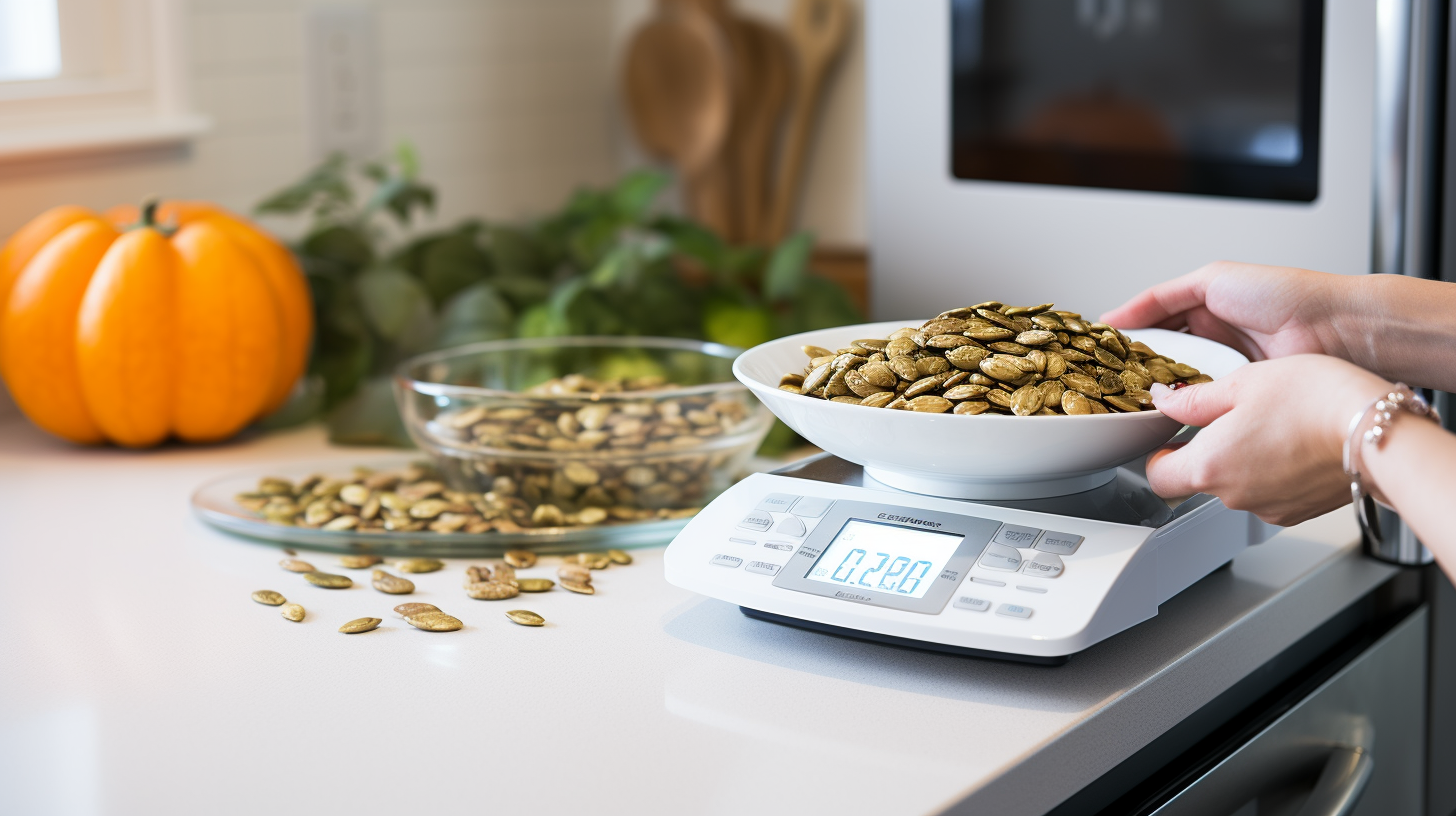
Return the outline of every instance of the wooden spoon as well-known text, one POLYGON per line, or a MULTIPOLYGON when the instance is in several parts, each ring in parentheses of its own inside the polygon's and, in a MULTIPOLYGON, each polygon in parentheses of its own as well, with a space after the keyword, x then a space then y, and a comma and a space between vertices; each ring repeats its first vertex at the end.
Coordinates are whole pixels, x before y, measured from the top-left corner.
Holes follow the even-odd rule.
POLYGON ((777 184, 767 225, 764 230, 764 240, 771 243, 781 240, 786 233, 793 213, 797 206, 805 153, 817 113, 826 74, 840 53, 847 39, 851 13, 846 0, 798 0, 791 14, 789 38, 795 52, 798 69, 797 89, 778 172, 777 184))
MULTIPOLYGON (((731 63, 723 35, 713 20, 695 4, 678 0, 659 0, 658 14, 638 30, 629 45, 624 70, 624 95, 634 130, 645 148, 656 157, 674 163, 690 193, 721 153, 730 123, 732 107, 731 63)), ((724 207, 705 201, 699 217, 711 226, 728 218, 724 207)))
POLYGON ((771 162, 787 104, 793 89, 793 56, 786 38, 774 26, 746 17, 737 20, 745 45, 747 70, 740 75, 747 92, 739 97, 744 100, 743 108, 735 114, 729 148, 733 153, 738 179, 738 220, 743 240, 757 244, 767 239, 771 162))

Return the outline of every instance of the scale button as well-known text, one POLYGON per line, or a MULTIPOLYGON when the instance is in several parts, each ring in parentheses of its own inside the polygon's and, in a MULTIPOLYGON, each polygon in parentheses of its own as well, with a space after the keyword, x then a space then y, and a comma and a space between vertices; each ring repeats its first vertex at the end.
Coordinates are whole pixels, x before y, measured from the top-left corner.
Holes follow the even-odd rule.
POLYGON ((972 576, 971 581, 992 586, 1003 587, 1007 584, 1005 582, 977 576, 972 576))
POLYGON ((775 528, 773 532, 795 537, 800 537, 805 535, 806 529, 803 520, 793 515, 789 515, 782 519, 775 528))
POLYGON ((1004 524, 992 540, 996 544, 1014 548, 1030 548, 1041 532, 1040 529, 1008 524, 1004 524))
POLYGON ((744 568, 748 572, 762 574, 771 576, 776 574, 780 568, 780 565, 759 561, 752 561, 744 568))
POLYGON ((755 511, 748 514, 739 522, 738 527, 762 532, 767 530, 773 525, 773 519, 768 513, 760 511, 755 511))
POLYGON ((1051 531, 1047 531, 1036 545, 1036 549, 1060 555, 1073 555, 1085 538, 1081 536, 1051 531))
POLYGON ((792 513, 797 516, 808 518, 817 518, 822 516, 833 503, 832 499, 817 497, 801 497, 792 509, 792 513))
POLYGON ((1045 594, 1048 590, 1043 587, 1038 587, 1019 585, 1016 588, 1020 590, 1040 594, 1045 594))
POLYGON ((1022 571, 1026 575, 1050 579, 1059 577, 1064 571, 1064 564, 1059 556, 1048 552, 1039 552, 1030 560, 1025 563, 1022 571))
POLYGON ((751 539, 731 537, 727 540, 731 543, 750 546, 756 546, 757 542, 751 539))
POLYGON ((713 557, 710 562, 711 564, 731 568, 737 568, 742 562, 741 558, 724 554, 718 554, 713 557))
POLYGON ((1014 571, 1020 568, 1022 563, 1022 558, 1019 552, 1013 547, 994 543, 988 544, 979 562, 981 566, 998 570, 1014 571))
POLYGON ((791 543, 785 542, 778 542, 765 542, 764 547, 769 549, 781 551, 791 551, 795 548, 791 543))
POLYGON ((966 596, 962 596, 957 598, 953 605, 957 608, 973 611, 982 612, 987 611, 990 607, 990 602, 987 600, 966 596))
POLYGON ((995 610, 998 615, 1020 618, 1031 618, 1033 610, 1027 607, 1013 604, 1003 604, 995 610))
POLYGON ((756 509, 768 512, 788 512, 789 509, 799 497, 793 494, 779 493, 770 493, 759 502, 756 509))

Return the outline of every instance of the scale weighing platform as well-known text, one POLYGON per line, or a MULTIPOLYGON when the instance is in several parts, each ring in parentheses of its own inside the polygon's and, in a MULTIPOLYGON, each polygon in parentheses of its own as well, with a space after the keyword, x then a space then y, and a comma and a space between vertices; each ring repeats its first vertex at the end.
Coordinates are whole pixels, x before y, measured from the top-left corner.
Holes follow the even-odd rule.
POLYGON ((1040 499, 967 501, 907 493, 876 482, 855 465, 825 453, 776 472, 751 475, 720 495, 678 534, 665 553, 665 576, 671 584, 738 605, 750 617, 822 632, 930 650, 1051 665, 1157 614, 1158 606, 1276 530, 1248 513, 1227 509, 1218 498, 1200 494, 1173 506, 1153 494, 1136 465, 1119 468, 1111 482, 1081 493, 1040 499))

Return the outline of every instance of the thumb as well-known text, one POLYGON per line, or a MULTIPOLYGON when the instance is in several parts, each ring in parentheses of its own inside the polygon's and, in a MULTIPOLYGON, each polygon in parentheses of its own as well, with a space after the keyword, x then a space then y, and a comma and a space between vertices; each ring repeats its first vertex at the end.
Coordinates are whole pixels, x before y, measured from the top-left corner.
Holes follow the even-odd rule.
POLYGON ((1151 391, 1155 408, 1168 416, 1187 425, 1203 428, 1233 408, 1235 403, 1233 391, 1228 381, 1215 381, 1186 386, 1175 390, 1161 384, 1153 384, 1151 391))

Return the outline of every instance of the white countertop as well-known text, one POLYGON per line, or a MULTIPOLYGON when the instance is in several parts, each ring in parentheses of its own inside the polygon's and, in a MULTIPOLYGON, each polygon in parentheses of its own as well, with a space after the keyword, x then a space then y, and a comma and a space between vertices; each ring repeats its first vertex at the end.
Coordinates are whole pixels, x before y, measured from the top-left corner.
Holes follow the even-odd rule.
POLYGON ((804 814, 849 808, 864 814, 925 814, 947 809, 1004 816, 1042 813, 1112 767, 1387 577, 1393 569, 1358 557, 1348 509, 1284 532, 1167 603, 1159 616, 1052 669, 962 658, 844 640, 749 620, 731 606, 692 595, 663 581, 660 549, 636 550, 637 564, 596 573, 597 596, 556 591, 503 602, 470 601, 460 588, 467 559, 415 579, 415 596, 385 596, 367 587, 367 572, 335 569, 332 555, 299 553, 321 569, 355 576, 353 590, 326 591, 278 568, 279 550, 212 531, 190 515, 188 497, 198 484, 229 472, 309 460, 366 461, 377 451, 329 448, 316 428, 257 436, 227 445, 137 452, 69 447, 10 417, 0 424, 0 799, 15 814, 481 814, 804 814), (389 610, 409 599, 435 603, 466 622, 460 633, 415 631, 389 610), (259 588, 276 589, 309 609, 301 625, 248 598, 259 588), (543 630, 515 626, 501 614, 512 607, 536 610, 551 622, 543 630), (366 614, 386 620, 377 631, 345 637, 336 628, 366 614))

